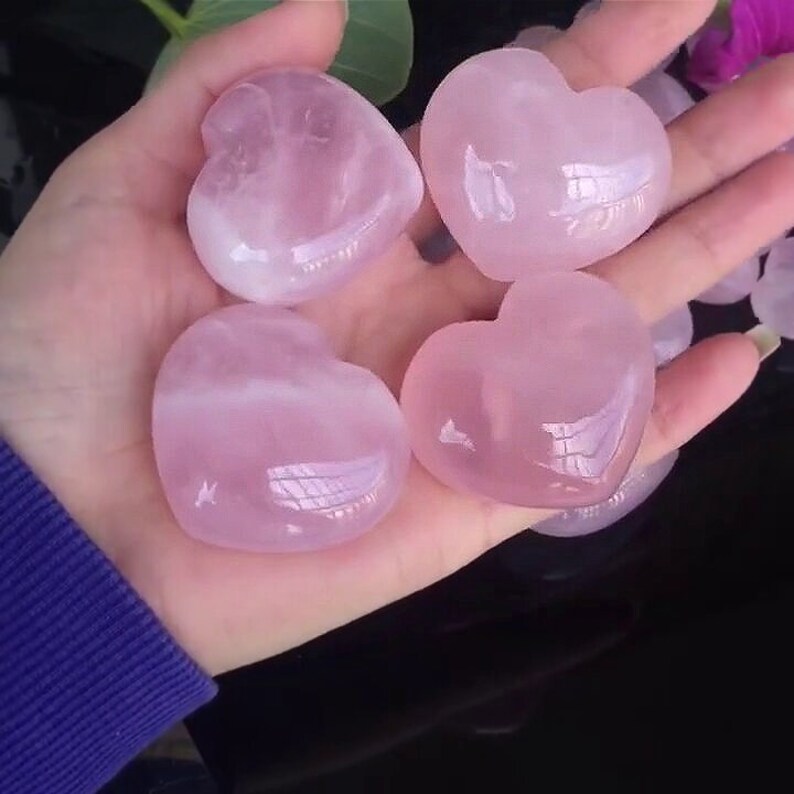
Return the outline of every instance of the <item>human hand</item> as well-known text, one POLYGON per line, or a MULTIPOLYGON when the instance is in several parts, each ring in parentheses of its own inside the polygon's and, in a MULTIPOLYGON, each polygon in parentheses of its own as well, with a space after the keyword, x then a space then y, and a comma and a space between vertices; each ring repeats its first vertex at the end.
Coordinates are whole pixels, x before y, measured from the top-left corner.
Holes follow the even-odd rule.
MULTIPOLYGON (((155 374, 168 347, 190 323, 229 300, 198 263, 185 230, 184 211, 188 191, 204 160, 198 125, 216 95, 245 75, 268 66, 295 65, 323 69, 331 62, 341 37, 345 13, 338 2, 291 1, 196 44, 156 90, 70 157, 57 171, 0 260, 0 433, 26 460, 153 609, 182 646, 210 672, 216 673, 276 654, 439 580, 545 515, 450 491, 414 462, 401 500, 379 527, 350 544, 315 553, 285 556, 246 554, 204 545, 185 535, 175 523, 157 477, 150 436, 150 409, 155 374)), ((619 288, 650 324, 701 292, 794 223, 794 157, 771 152, 794 135, 794 59, 784 56, 703 102, 669 127, 675 171, 666 219, 627 249, 589 269, 619 288)), ((428 198, 408 230, 384 259, 340 292, 299 309, 327 330, 341 356, 378 373, 396 392, 411 356, 430 333, 448 323, 495 316, 505 287, 487 280, 459 253, 431 268, 417 250, 439 225, 428 198)), ((545 49, 575 88, 635 82, 698 27, 712 10, 714 0, 634 2, 613 0, 545 49)), ((645 466, 686 442, 741 395, 755 375, 759 357, 750 339, 731 333, 699 343, 659 374, 654 409, 637 462, 645 466)), ((416 129, 406 135, 415 148, 416 129)))

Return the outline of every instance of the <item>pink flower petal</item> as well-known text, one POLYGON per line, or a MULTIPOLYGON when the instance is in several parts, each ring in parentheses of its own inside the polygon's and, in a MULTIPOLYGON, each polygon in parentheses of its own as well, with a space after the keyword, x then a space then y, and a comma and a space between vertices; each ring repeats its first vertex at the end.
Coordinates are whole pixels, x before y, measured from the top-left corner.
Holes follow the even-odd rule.
POLYGON ((794 52, 794 14, 790 0, 733 0, 730 11, 731 31, 725 31, 715 27, 706 28, 695 44, 687 70, 688 78, 708 91, 713 91, 741 76, 761 58, 772 57, 788 52, 794 52))

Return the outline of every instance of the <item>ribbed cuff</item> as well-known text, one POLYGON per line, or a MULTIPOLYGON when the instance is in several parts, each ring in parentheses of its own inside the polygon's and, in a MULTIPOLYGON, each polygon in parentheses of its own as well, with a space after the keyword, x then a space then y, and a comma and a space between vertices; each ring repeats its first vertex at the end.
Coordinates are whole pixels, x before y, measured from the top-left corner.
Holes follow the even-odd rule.
POLYGON ((164 730, 211 699, 217 690, 213 682, 174 642, 152 612, 13 451, 0 440, 0 790, 5 794, 85 794, 95 791, 164 730))

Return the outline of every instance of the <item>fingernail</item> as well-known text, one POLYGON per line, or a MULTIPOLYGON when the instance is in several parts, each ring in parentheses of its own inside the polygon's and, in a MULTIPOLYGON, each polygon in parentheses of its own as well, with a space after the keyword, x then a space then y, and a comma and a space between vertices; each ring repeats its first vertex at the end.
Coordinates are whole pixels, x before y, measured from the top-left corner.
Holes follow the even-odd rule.
POLYGON ((779 349, 782 343, 781 338, 777 333, 767 326, 763 324, 758 324, 744 334, 754 343, 758 351, 759 359, 762 363, 779 349))

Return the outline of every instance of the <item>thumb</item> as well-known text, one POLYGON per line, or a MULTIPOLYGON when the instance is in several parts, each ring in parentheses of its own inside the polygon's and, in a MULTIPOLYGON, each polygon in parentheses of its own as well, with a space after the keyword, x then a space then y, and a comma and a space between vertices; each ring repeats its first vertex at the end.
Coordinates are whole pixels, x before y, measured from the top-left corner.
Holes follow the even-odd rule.
POLYGON ((347 12, 345 0, 286 0, 277 6, 218 32, 202 38, 192 45, 167 73, 160 84, 115 125, 114 133, 124 136, 125 142, 143 151, 149 160, 172 169, 192 181, 202 164, 204 155, 200 132, 201 121, 216 98, 229 86, 255 71, 282 66, 299 66, 324 70, 331 64, 341 42, 347 12))

